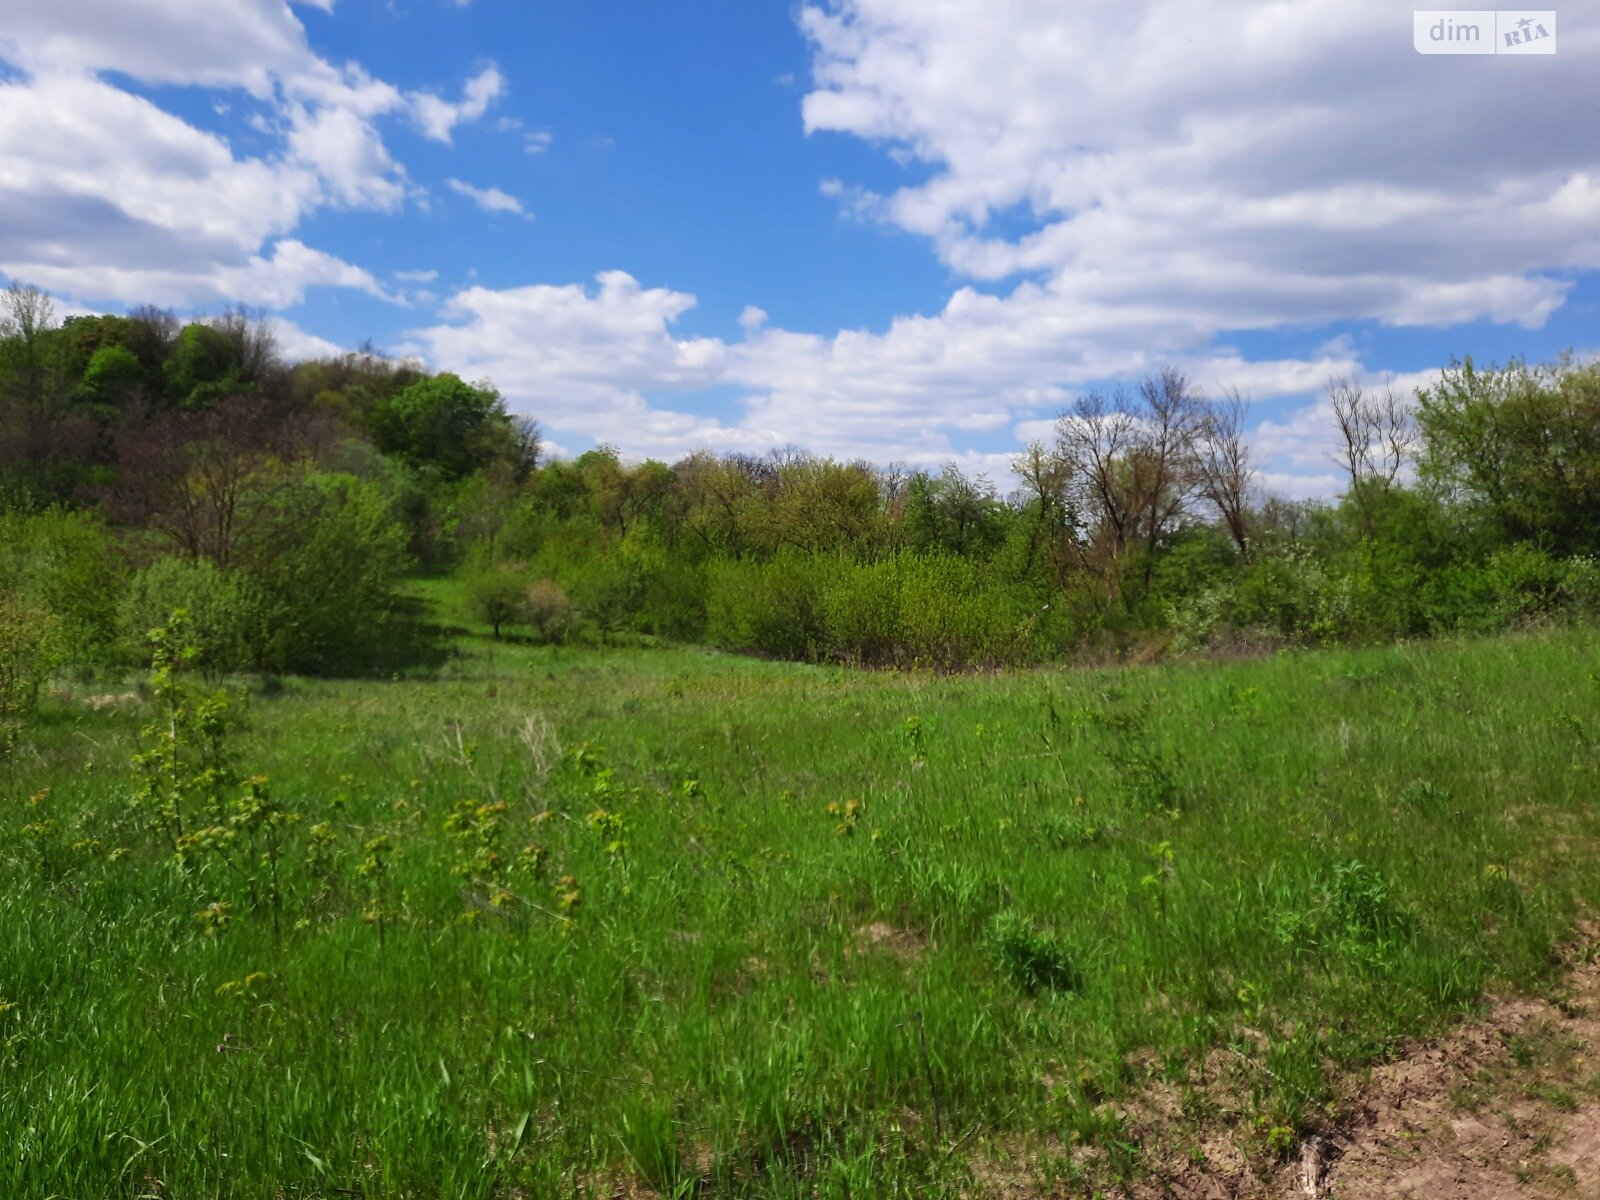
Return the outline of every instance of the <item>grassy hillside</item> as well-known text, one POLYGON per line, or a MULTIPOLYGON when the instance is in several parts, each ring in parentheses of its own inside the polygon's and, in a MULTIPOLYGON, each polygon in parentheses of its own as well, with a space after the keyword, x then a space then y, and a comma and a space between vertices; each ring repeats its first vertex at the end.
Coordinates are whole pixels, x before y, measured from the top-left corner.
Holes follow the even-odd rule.
POLYGON ((1000 1158, 1041 1183, 1145 1171, 1157 1151, 1130 1100, 1160 1082, 1180 1103, 1160 1132, 1165 1153, 1219 1119, 1264 1161, 1323 1119, 1333 1073, 1463 1013, 1491 983, 1536 986, 1581 906, 1600 899, 1600 656, 1592 633, 1567 632, 1480 642, 1302 654, 1218 665, 953 677, 865 673, 672 649, 528 648, 470 638, 437 676, 362 683, 291 680, 234 697, 240 727, 224 739, 236 776, 211 819, 192 808, 182 860, 159 829, 131 758, 160 709, 150 696, 59 696, 0 777, 0 1130, 16 1132, 20 1152, 0 1155, 0 1194, 22 1197, 531 1196, 589 1194, 824 1196, 958 1193, 1000 1158), (1197 1073, 1219 1054, 1236 1067, 1235 1112, 1223 1115, 1197 1073))

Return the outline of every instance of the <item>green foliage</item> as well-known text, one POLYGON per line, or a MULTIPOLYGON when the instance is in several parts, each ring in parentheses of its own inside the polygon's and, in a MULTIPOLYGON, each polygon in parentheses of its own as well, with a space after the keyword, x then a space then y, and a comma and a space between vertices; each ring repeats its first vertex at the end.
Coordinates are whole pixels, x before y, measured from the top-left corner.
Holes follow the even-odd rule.
POLYGON ((47 614, 56 625, 58 645, 64 661, 79 664, 102 662, 116 644, 118 596, 124 580, 111 538, 104 524, 90 514, 54 509, 38 513, 0 513, 0 594, 6 594, 47 614))
POLYGON ((576 615, 572 602, 559 584, 552 580, 542 579, 527 584, 524 604, 527 624, 538 640, 545 642, 556 642, 566 639, 574 626, 576 615))
POLYGON ((1470 358, 1446 370, 1437 386, 1419 392, 1418 418, 1425 441, 1420 467, 1423 476, 1492 520, 1509 540, 1532 540, 1565 555, 1600 550, 1600 366, 1537 368, 1517 360, 1502 368, 1479 369, 1470 358))
MULTIPOLYGON (((1213 1118, 1270 1157, 1329 1118, 1330 1082, 1408 1038, 1427 1038, 1495 986, 1546 986, 1552 949, 1600 894, 1592 796, 1600 710, 1591 633, 1557 629, 1520 638, 1316 652, 1214 665, 928 677, 737 659, 676 647, 538 646, 465 635, 441 677, 306 681, 215 709, 179 643, 176 677, 104 709, 67 681, 0 776, 0 888, 1 1127, 24 1131, 0 1168, 5 1195, 120 1195, 159 1177, 168 1192, 268 1200, 277 1192, 490 1196, 489 1171, 501 1190, 567 1196, 584 1186, 762 1197, 970 1190, 974 1144, 1069 1136, 1084 1187, 1112 1189, 1097 1163, 1133 1176, 1162 1167, 1125 1119, 1152 1074, 1177 1089, 1220 1054, 1237 1069, 1242 1102, 1213 1118), (1183 788, 1182 810, 1146 803, 1108 757, 1107 695, 1183 788)), ((417 591, 445 598, 458 582, 435 578, 417 591)))
POLYGON ((953 463, 935 477, 919 471, 907 484, 907 502, 904 520, 908 545, 917 550, 936 550, 959 556, 981 556, 993 550, 1004 538, 1009 511, 999 499, 992 484, 984 477, 969 481, 953 463))
POLYGON ((782 554, 768 562, 744 560, 714 564, 709 575, 707 638, 715 644, 780 657, 832 658, 860 665, 922 666, 950 669, 1032 662, 1060 648, 1056 626, 1041 620, 1049 606, 1032 587, 988 579, 977 563, 948 555, 903 552, 880 561, 859 563, 840 556, 782 554))
POLYGON ((239 364, 234 344, 226 334, 209 324, 197 322, 184 326, 165 361, 164 371, 168 395, 174 403, 186 408, 206 408, 225 397, 236 385, 239 364))
POLYGON ((1026 917, 1011 909, 997 915, 993 923, 992 938, 997 967, 1010 982, 1027 992, 1052 991, 1068 991, 1081 986, 1081 978, 1065 945, 1057 938, 1040 930, 1026 917))
POLYGON ((97 350, 90 359, 83 373, 80 392, 85 399, 101 404, 119 404, 135 398, 145 383, 147 376, 146 366, 133 352, 119 345, 106 345, 97 350))
POLYGON ((789 658, 807 658, 816 653, 823 641, 824 624, 820 608, 820 577, 831 564, 795 553, 786 553, 766 562, 751 560, 716 560, 708 568, 707 618, 706 637, 711 644, 744 651, 789 658))
POLYGON ((14 594, 0 594, 0 761, 4 761, 15 748, 24 722, 35 710, 41 689, 63 656, 60 620, 54 614, 27 604, 22 597, 14 594))
POLYGON ((343 475, 311 474, 290 487, 274 490, 236 559, 262 603, 268 635, 257 664, 279 670, 313 673, 359 673, 382 668, 416 651, 419 633, 398 602, 395 587, 409 563, 404 536, 383 490, 374 483, 343 475))
POLYGON ((226 739, 233 721, 230 699, 225 691, 201 692, 188 683, 184 673, 199 659, 199 649, 189 637, 187 614, 178 609, 166 623, 148 631, 153 719, 141 729, 142 748, 131 757, 140 782, 127 801, 134 817, 168 844, 181 863, 189 864, 191 853, 208 845, 208 831, 221 816, 227 792, 238 782, 226 739))
POLYGON ((166 624, 174 611, 183 610, 187 613, 186 634, 193 646, 193 664, 209 673, 244 670, 259 663, 271 638, 265 598, 246 575, 221 569, 207 559, 189 560, 171 556, 160 558, 135 575, 121 601, 120 619, 124 640, 134 648, 136 657, 148 656, 150 631, 166 624))
MULTIPOLYGON (((1296 952, 1338 952, 1381 966, 1416 930, 1414 918, 1394 901, 1391 882, 1377 867, 1354 859, 1335 863, 1327 879, 1305 907, 1280 907, 1269 920, 1276 939, 1296 952)), ((1412 804, 1425 806, 1435 801, 1434 793, 1428 791, 1412 804)))
POLYGON ((443 373, 415 382, 395 396, 380 403, 371 416, 371 433, 379 450, 396 455, 415 468, 436 472, 443 480, 458 480, 488 461, 494 445, 494 435, 506 419, 497 394, 491 388, 471 386, 453 374, 443 373))
POLYGON ((469 577, 466 584, 467 603, 474 618, 491 627, 493 636, 498 640, 503 627, 525 624, 528 616, 527 599, 527 580, 521 572, 507 568, 491 568, 469 577))

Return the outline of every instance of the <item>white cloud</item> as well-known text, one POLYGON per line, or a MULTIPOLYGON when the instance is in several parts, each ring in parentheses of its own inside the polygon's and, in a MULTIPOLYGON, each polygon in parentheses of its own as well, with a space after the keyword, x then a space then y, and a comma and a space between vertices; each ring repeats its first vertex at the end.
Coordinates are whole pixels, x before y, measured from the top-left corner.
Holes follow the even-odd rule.
POLYGON ((1041 275, 1066 306, 1122 313, 1153 306, 1203 336, 1221 329, 1366 318, 1397 324, 1448 325, 1480 318, 1538 326, 1570 286, 1560 272, 1600 267, 1600 205, 1592 146, 1554 114, 1579 110, 1589 96, 1600 43, 1591 32, 1576 33, 1542 72, 1510 59, 1445 60, 1417 57, 1392 5, 1375 0, 1321 0, 1248 7, 1219 0, 1092 0, 1067 6, 1048 0, 933 5, 904 0, 840 0, 802 10, 802 24, 814 45, 816 89, 804 99, 806 128, 859 135, 930 169, 927 179, 879 196, 834 180, 831 189, 853 211, 928 237, 948 265, 975 278, 998 280, 1021 272, 1041 275))
POLYGON ((447 186, 454 192, 470 199, 483 211, 491 213, 509 213, 526 216, 523 206, 517 198, 496 187, 478 187, 454 178, 446 179, 447 186))
MULTIPOLYGON (((520 411, 534 412, 549 428, 621 443, 629 452, 654 453, 726 440, 727 431, 716 420, 652 406, 641 392, 694 392, 722 381, 726 367, 727 347, 715 339, 675 338, 670 326, 695 303, 693 296, 664 289, 646 289, 625 272, 611 271, 597 277, 598 287, 539 285, 501 290, 473 287, 454 295, 443 308, 444 323, 412 332, 416 345, 434 365, 473 378, 491 378, 520 411)), ((764 449, 771 443, 757 440, 750 447, 764 449)))
POLYGON ((1210 0, 966 3, 839 0, 802 9, 817 85, 803 103, 806 126, 877 142, 919 180, 884 195, 836 178, 820 185, 852 215, 922 235, 954 273, 996 290, 963 285, 933 314, 898 316, 883 329, 809 333, 774 327, 751 305, 740 342, 682 338, 671 328, 693 298, 610 275, 598 294, 575 288, 473 289, 453 302, 452 322, 417 335, 442 365, 476 368, 556 429, 619 443, 637 453, 677 454, 699 442, 752 449, 789 442, 882 460, 996 462, 1005 456, 961 449, 1031 435, 1080 388, 1177 362, 1211 392, 1234 386, 1262 401, 1257 446, 1266 479, 1291 491, 1328 491, 1330 423, 1318 394, 1331 374, 1374 375, 1347 341, 1332 340, 1306 357, 1256 362, 1221 343, 1229 332, 1353 321, 1446 326, 1482 319, 1537 327, 1564 301, 1574 272, 1600 265, 1600 155, 1548 114, 1580 110, 1600 54, 1600 37, 1579 32, 1563 42, 1561 61, 1423 60, 1388 4, 1319 0, 1252 8, 1210 0), (690 385, 732 392, 742 406, 737 418, 697 419, 663 406, 690 385))
POLYGON ((279 239, 264 253, 249 255, 236 264, 206 264, 201 270, 158 264, 136 266, 29 263, 24 271, 0 260, 0 271, 59 294, 115 297, 178 308, 236 303, 272 309, 289 307, 302 302, 309 287, 353 288, 381 299, 396 301, 366 270, 293 239, 279 239))
POLYGON ((263 323, 271 330, 280 356, 288 362, 298 362, 310 359, 338 356, 344 353, 344 348, 335 343, 305 331, 293 322, 280 316, 269 316, 263 323))
MULTIPOLYGON (((268 304, 299 297, 307 286, 353 287, 384 295, 368 273, 288 237, 310 213, 324 206, 393 212, 413 188, 384 143, 377 121, 410 108, 406 94, 354 64, 334 65, 311 51, 299 20, 282 0, 215 0, 201 6, 173 0, 12 0, 0 36, 0 58, 22 72, 0 80, 0 270, 84 299, 134 302, 150 300, 183 306, 233 300, 268 304), (113 72, 145 83, 232 89, 248 94, 245 122, 275 144, 265 154, 242 157, 223 137, 203 131, 107 76, 113 72)), ((505 86, 492 66, 468 82, 443 129, 480 114, 505 86)), ((233 106, 213 96, 213 109, 233 106)))
POLYGON ((271 0, 214 0, 203 5, 177 0, 8 0, 0 42, 0 54, 28 71, 117 72, 149 82, 242 88, 262 101, 271 97, 276 82, 306 74, 337 75, 310 52, 302 26, 285 4, 271 0))
MULTIPOLYGON (((1234 332, 1351 322, 1451 326, 1480 319, 1536 327, 1563 303, 1578 272, 1600 268, 1600 155, 1561 114, 1586 111, 1600 49, 1600 0, 1577 0, 1563 24, 1562 54, 1538 60, 1416 57, 1401 16, 1379 0, 1309 0, 1247 7, 1215 0, 944 0, 819 0, 800 9, 816 82, 803 104, 805 127, 872 141, 906 171, 904 187, 879 192, 848 177, 818 183, 850 215, 923 237, 958 280, 944 303, 870 329, 784 330, 752 303, 738 318, 742 336, 726 341, 682 332, 693 296, 607 271, 594 286, 470 287, 448 299, 437 323, 409 335, 438 366, 495 379, 514 403, 562 434, 618 442, 626 451, 670 456, 703 444, 759 450, 790 441, 824 452, 999 471, 1007 443, 1037 429, 1080 388, 1178 362, 1211 391, 1233 384, 1263 401, 1258 445, 1267 478, 1292 491, 1328 488, 1327 419, 1317 394, 1330 373, 1374 374, 1347 339, 1332 339, 1302 357, 1255 361, 1227 346, 1234 332), (723 418, 691 414, 714 388, 723 418)), ((282 307, 319 285, 389 294, 366 270, 305 245, 293 235, 309 214, 325 206, 391 211, 428 200, 383 141, 383 121, 406 121, 446 144, 463 123, 485 117, 507 88, 496 66, 475 73, 455 99, 404 90, 313 53, 295 13, 280 0, 11 0, 0 55, 23 73, 0 82, 0 270, 82 297, 190 304, 237 300, 282 307), (270 150, 252 158, 116 83, 116 78, 232 90, 233 114, 270 138, 270 150)), ((489 212, 529 215, 513 194, 452 179, 446 186, 489 212)), ((552 139, 505 116, 496 125, 539 154, 552 139)), ((432 272, 393 272, 402 283, 433 283, 432 272)))
POLYGON ((409 98, 414 118, 424 135, 434 140, 449 143, 457 125, 477 120, 485 114, 492 103, 502 96, 506 89, 505 78, 492 63, 467 81, 460 100, 451 102, 429 93, 415 93, 409 98))
MULTIPOLYGON (((446 302, 442 323, 412 332, 409 346, 440 368, 494 380, 515 409, 536 415, 553 432, 615 443, 628 455, 673 458, 703 446, 759 452, 791 442, 821 453, 934 466, 951 461, 988 474, 1006 488, 1011 451, 972 451, 975 437, 1020 445, 1036 437, 1048 438, 1055 412, 1093 380, 1147 371, 1169 360, 1127 351, 1100 358, 1078 341, 1046 295, 1020 313, 1017 300, 962 292, 936 316, 901 318, 883 335, 851 330, 829 337, 769 328, 760 309, 742 312, 743 341, 679 336, 673 326, 696 304, 693 296, 664 288, 646 289, 628 274, 613 271, 598 276, 598 288, 538 286, 500 290, 471 287, 446 302), (729 421, 682 411, 711 387, 732 390, 741 398, 742 413, 729 421)), ((1364 374, 1360 361, 1338 348, 1313 358, 1252 361, 1226 349, 1172 359, 1213 395, 1231 385, 1263 399, 1311 396, 1336 374, 1364 374)), ((1330 430, 1308 415, 1281 428, 1270 425, 1259 450, 1268 470, 1324 472, 1330 430)), ((1322 487, 1314 477, 1300 492, 1322 487)))

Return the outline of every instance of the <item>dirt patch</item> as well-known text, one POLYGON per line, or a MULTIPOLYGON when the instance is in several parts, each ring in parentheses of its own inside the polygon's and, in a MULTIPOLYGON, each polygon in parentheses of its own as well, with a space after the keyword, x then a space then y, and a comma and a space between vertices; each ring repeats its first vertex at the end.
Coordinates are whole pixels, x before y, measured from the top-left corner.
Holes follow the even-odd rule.
POLYGON ((1439 1041, 1374 1070, 1369 1081, 1349 1100, 1348 1132, 1329 1144, 1328 1159, 1312 1191, 1279 1193, 1334 1196, 1344 1200, 1413 1196, 1439 1200, 1479 1198, 1600 1197, 1600 942, 1600 929, 1590 928, 1577 951, 1564 987, 1550 998, 1507 998, 1495 1002, 1487 1015, 1439 1041))
POLYGON ((863 926, 856 931, 852 951, 858 955, 875 951, 888 953, 906 962, 919 960, 928 948, 927 938, 917 931, 896 927, 880 921, 863 926))
POLYGON ((136 692, 131 691, 123 693, 109 693, 90 696, 85 698, 82 702, 93 711, 101 711, 111 708, 116 708, 128 705, 138 705, 141 701, 141 696, 136 692))
POLYGON ((1252 1063, 1247 1057, 1225 1049, 1214 1050, 1180 1085, 1151 1078, 1132 1094, 1102 1105, 1107 1127, 1136 1152, 1138 1167, 1118 1171, 1099 1146, 1091 1144, 991 1145, 970 1158, 974 1197, 1009 1197, 1018 1200, 1098 1194, 1149 1200, 1392 1200, 1600 1200, 1600 925, 1590 925, 1567 955, 1568 974, 1548 996, 1494 998, 1484 1016, 1350 1080, 1330 1108, 1338 1121, 1277 1162, 1247 1118, 1246 1098, 1252 1063))

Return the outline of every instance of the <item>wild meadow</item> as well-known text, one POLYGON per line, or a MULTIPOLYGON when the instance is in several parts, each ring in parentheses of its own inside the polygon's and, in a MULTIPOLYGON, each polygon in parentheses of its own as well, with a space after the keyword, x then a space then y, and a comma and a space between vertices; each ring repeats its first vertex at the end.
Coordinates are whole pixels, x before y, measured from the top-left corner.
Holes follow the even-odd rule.
POLYGON ((1600 365, 1456 364, 1412 400, 1339 378, 1328 383, 1343 493, 1327 502, 1263 494, 1241 396, 1208 397, 1178 369, 1075 398, 1012 463, 1013 492, 979 475, 814 456, 793 447, 636 462, 605 445, 562 460, 492 387, 366 351, 286 364, 268 326, 239 311, 187 321, 157 309, 56 319, 49 296, 16 283, 0 296, 0 1200, 1045 1195, 1161 1187, 1176 1169, 1265 1172, 1338 1122, 1350 1073, 1469 1013, 1490 990, 1540 987, 1599 890, 1600 365))
MULTIPOLYGON (((1263 1165, 1333 1119, 1334 1080, 1471 1010, 1489 988, 1539 987, 1582 908, 1600 900, 1600 640, 1582 629, 1183 665, 951 675, 747 659, 695 648, 531 645, 461 628, 448 661, 383 679, 205 678, 185 661, 181 623, 152 648, 153 670, 114 693, 102 680, 57 683, 0 775, 0 1192, 18 1198, 984 1195, 1002 1177, 1038 1196, 1139 1181, 1172 1156, 1202 1159, 1218 1127, 1263 1165), (1224 1102, 1200 1077, 1219 1061, 1237 1082, 1224 1102), (1158 1088, 1178 1102, 1153 1125, 1138 1100, 1158 1088)), ((448 615, 457 589, 435 583, 424 598, 448 615)))

